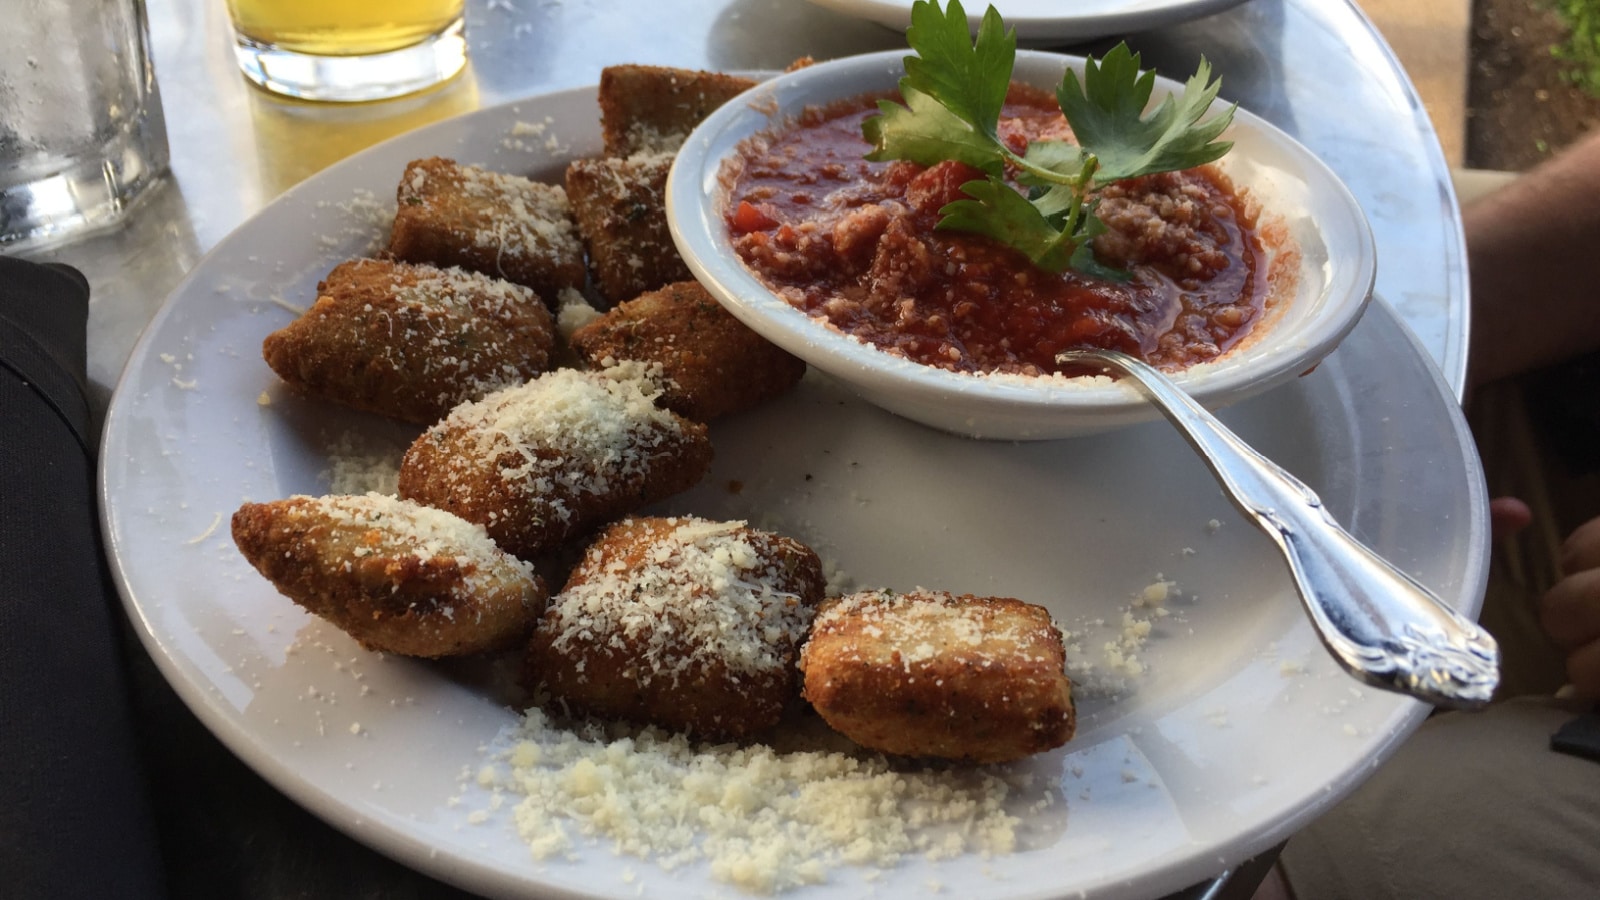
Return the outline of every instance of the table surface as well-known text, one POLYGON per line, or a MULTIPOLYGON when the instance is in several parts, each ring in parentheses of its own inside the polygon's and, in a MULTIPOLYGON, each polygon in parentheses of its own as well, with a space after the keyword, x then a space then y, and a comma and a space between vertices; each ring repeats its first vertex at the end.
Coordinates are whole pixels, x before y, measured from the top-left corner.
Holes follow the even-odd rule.
MULTIPOLYGON (((820 59, 904 46, 900 33, 797 0, 468 0, 470 64, 461 77, 427 94, 376 105, 318 105, 282 100, 250 87, 236 70, 224 4, 215 0, 148 0, 155 67, 165 109, 172 154, 172 176, 138 204, 121 230, 30 254, 75 265, 89 276, 94 292, 89 331, 89 376, 102 410, 140 331, 173 288, 219 240, 288 188, 324 167, 385 138, 466 111, 554 89, 594 83, 604 65, 632 62, 728 70, 777 69, 806 54, 820 59)), ((1369 216, 1379 251, 1377 291, 1412 329, 1459 395, 1465 380, 1468 288, 1460 219, 1446 161, 1416 92, 1386 44, 1354 4, 1319 0, 1251 0, 1232 10, 1128 37, 1148 65, 1180 76, 1192 71, 1203 53, 1224 80, 1223 95, 1278 125, 1312 149, 1345 180, 1369 216)), ((1099 52, 1111 41, 1102 41, 1069 50, 1099 52)))
MULTIPOLYGON (((798 0, 467 0, 470 64, 461 77, 427 94, 384 103, 348 106, 307 104, 280 99, 249 86, 236 70, 225 8, 221 0, 148 0, 154 62, 166 116, 173 174, 137 205, 122 228, 26 255, 75 265, 89 277, 93 291, 88 340, 90 382, 102 413, 136 339, 163 301, 208 250, 285 190, 324 167, 383 139, 444 118, 553 89, 593 84, 605 65, 630 62, 725 70, 778 69, 806 54, 820 59, 905 46, 902 34, 798 0)), ((1204 54, 1224 80, 1223 95, 1272 122, 1307 145, 1342 177, 1365 209, 1379 246, 1377 290, 1414 332, 1459 397, 1464 383, 1468 326, 1466 265, 1460 218, 1445 158, 1416 92, 1382 38, 1353 4, 1313 0, 1250 0, 1226 12, 1126 37, 1148 66, 1186 76, 1204 54)), ((1114 38, 1064 50, 1101 53, 1114 38)))

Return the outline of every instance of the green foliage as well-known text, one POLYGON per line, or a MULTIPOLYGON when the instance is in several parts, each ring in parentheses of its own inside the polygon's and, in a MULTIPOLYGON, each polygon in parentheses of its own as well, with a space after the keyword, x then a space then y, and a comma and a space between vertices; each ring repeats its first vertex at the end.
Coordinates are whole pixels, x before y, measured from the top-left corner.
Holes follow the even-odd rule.
POLYGON ((1566 41, 1552 48, 1552 54, 1567 65, 1564 74, 1569 82, 1579 87, 1592 96, 1600 98, 1600 0, 1553 0, 1553 6, 1571 30, 1566 41))
POLYGON ((1070 268, 1100 277, 1127 277, 1096 263, 1088 243, 1105 228, 1095 216, 1092 188, 1115 180, 1194 167, 1222 157, 1233 145, 1216 140, 1232 119, 1233 109, 1202 121, 1221 87, 1204 59, 1179 96, 1169 96, 1146 115, 1155 75, 1140 69, 1140 56, 1121 43, 1099 60, 1089 58, 1082 82, 1069 70, 1056 90, 1057 100, 1079 143, 1035 140, 1020 157, 998 139, 997 128, 1015 60, 1016 38, 990 5, 974 40, 960 0, 951 0, 943 11, 935 0, 916 0, 907 39, 916 56, 908 56, 900 86, 904 105, 880 100, 878 114, 864 121, 863 134, 873 146, 869 160, 905 159, 927 166, 954 159, 985 172, 986 178, 961 185, 968 198, 945 205, 939 227, 983 234, 1023 253, 1039 267, 1058 272, 1070 268), (1008 168, 1028 191, 1026 197, 1003 180, 1008 168))

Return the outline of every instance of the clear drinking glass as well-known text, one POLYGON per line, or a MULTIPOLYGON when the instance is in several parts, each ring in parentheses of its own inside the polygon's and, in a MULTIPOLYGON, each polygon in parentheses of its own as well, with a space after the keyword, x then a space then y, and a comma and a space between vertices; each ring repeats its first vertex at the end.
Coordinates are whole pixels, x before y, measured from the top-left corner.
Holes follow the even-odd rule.
POLYGON ((269 91, 306 100, 356 102, 386 99, 425 89, 453 77, 466 62, 462 0, 227 0, 236 37, 235 53, 242 70, 249 79, 269 91))
POLYGON ((119 222, 126 209, 167 170, 169 155, 161 103, 150 59, 144 0, 23 0, 8 4, 0 29, 0 249, 29 249, 119 222))

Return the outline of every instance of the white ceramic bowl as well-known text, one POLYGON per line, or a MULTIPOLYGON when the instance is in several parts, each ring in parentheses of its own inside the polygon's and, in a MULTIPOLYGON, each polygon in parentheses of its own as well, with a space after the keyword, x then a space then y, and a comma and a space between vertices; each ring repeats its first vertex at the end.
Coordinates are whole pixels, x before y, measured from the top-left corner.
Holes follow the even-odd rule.
MULTIPOLYGON (((1131 385, 1100 379, 996 379, 941 370, 886 353, 813 319, 773 293, 746 268, 732 248, 724 214, 728 201, 719 170, 745 138, 789 124, 803 109, 894 87, 903 72, 904 51, 890 51, 822 63, 768 80, 715 112, 697 128, 679 152, 668 181, 666 205, 676 245, 694 274, 733 314, 766 338, 851 386, 864 400, 936 428, 980 438, 1045 439, 1097 432, 1158 417, 1131 385)), ((1369 300, 1375 275, 1375 250, 1370 230, 1359 204, 1333 173, 1302 145, 1260 118, 1240 109, 1224 136, 1235 148, 1218 163, 1235 184, 1262 205, 1262 222, 1280 221, 1299 250, 1299 271, 1293 294, 1279 300, 1277 312, 1247 341, 1215 361, 1178 372, 1173 379, 1202 404, 1217 409, 1285 382, 1313 368, 1352 329, 1369 300)), ((1082 58, 1020 50, 1012 79, 1054 90, 1067 66, 1083 72, 1082 58)), ((1182 84, 1158 77, 1153 100, 1182 89, 1182 84)))

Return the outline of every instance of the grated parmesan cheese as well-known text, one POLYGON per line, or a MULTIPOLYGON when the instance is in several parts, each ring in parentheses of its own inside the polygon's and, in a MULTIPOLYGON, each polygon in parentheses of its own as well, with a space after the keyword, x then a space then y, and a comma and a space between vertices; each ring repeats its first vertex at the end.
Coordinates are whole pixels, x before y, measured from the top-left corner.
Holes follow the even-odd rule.
POLYGON ((687 738, 653 729, 637 731, 590 723, 576 732, 561 728, 535 707, 494 753, 499 777, 494 787, 523 797, 514 810, 518 832, 537 860, 574 852, 577 837, 609 841, 616 853, 653 860, 666 871, 705 859, 714 878, 752 892, 771 893, 827 881, 832 870, 843 865, 887 868, 914 854, 940 860, 965 853, 1002 854, 1016 850, 1020 820, 1005 810, 1014 786, 996 770, 897 768, 880 756, 824 751, 778 752, 766 746, 693 745, 687 738))
POLYGON ((686 517, 664 520, 672 527, 652 534, 643 560, 628 554, 606 556, 594 549, 579 570, 583 575, 553 599, 541 628, 555 632, 551 647, 560 652, 622 640, 639 661, 638 678, 644 685, 661 676, 675 683, 686 674, 724 668, 735 673, 774 673, 791 662, 789 651, 803 639, 814 611, 799 595, 777 587, 794 581, 790 559, 758 548, 743 521, 718 522, 686 517))
POLYGON ((320 475, 328 484, 329 493, 337 495, 361 495, 373 493, 395 496, 398 492, 398 477, 400 461, 404 448, 377 449, 367 446, 356 433, 350 432, 343 435, 332 444, 325 456, 327 467, 320 475))
MULTIPOLYGON (((605 493, 610 489, 610 478, 638 475, 644 468, 650 448, 680 431, 679 419, 657 405, 659 367, 626 362, 601 371, 557 370, 521 386, 492 393, 479 402, 456 407, 440 427, 460 429, 476 435, 478 459, 497 459, 509 450, 522 459, 520 464, 500 467, 500 476, 508 481, 526 484, 533 493, 546 498, 605 493), (539 453, 536 449, 561 447, 566 458, 539 453), (574 468, 567 460, 582 460, 592 464, 574 468)), ((565 521, 573 514, 565 504, 554 502, 554 513, 565 521)))
POLYGON ((309 503, 312 509, 335 527, 345 527, 360 533, 370 529, 381 544, 380 551, 397 557, 412 556, 424 562, 439 557, 458 559, 462 567, 459 577, 468 591, 487 590, 497 587, 498 572, 491 566, 479 564, 486 559, 510 567, 528 579, 534 576, 532 565, 505 554, 490 538, 484 528, 445 511, 376 493, 352 496, 296 497, 309 503))
MULTIPOLYGON (((1039 647, 1039 623, 1016 615, 998 615, 985 604, 969 602, 950 593, 920 589, 907 593, 879 590, 861 591, 836 600, 818 617, 818 627, 850 620, 860 623, 876 652, 892 651, 907 674, 917 665, 959 651, 974 664, 986 666, 1002 664, 1027 647, 1039 647), (879 643, 888 629, 893 631, 893 643, 879 643)), ((1035 662, 1044 658, 1028 657, 1035 662)))
POLYGON ((490 171, 472 166, 458 166, 459 188, 464 195, 493 205, 497 215, 486 220, 469 236, 480 247, 532 256, 544 253, 581 254, 581 246, 565 191, 555 186, 542 184, 523 177, 490 171))
POLYGON ((570 338, 573 332, 601 317, 601 313, 591 305, 581 292, 571 288, 565 288, 558 294, 559 309, 556 321, 558 332, 565 338, 570 338))

